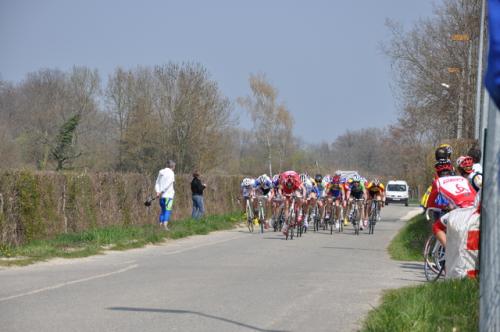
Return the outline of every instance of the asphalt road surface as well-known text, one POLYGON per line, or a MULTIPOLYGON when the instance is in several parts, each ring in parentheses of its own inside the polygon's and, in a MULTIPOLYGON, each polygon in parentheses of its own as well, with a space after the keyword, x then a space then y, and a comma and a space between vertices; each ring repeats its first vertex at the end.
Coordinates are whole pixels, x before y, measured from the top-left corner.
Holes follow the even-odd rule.
POLYGON ((272 232, 250 234, 244 228, 174 241, 160 245, 80 259, 65 260, 59 259, 26 267, 0 269, 0 331, 290 331, 353 331, 359 328, 368 311, 377 305, 383 290, 423 282, 422 264, 391 261, 386 251, 389 241, 404 224, 400 219, 419 212, 417 208, 390 205, 382 210, 382 221, 377 224, 374 235, 368 235, 365 230, 357 237, 349 225, 342 234, 310 231, 301 238, 286 242, 281 234, 272 232))

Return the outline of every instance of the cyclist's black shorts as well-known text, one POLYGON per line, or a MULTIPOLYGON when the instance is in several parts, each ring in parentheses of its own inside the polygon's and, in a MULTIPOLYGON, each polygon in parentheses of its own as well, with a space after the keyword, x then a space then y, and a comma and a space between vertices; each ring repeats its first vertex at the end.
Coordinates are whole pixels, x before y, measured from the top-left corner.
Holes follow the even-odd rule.
POLYGON ((265 189, 261 188, 259 188, 262 194, 262 195, 266 196, 271 190, 272 188, 265 189))
POLYGON ((363 195, 363 191, 352 191, 351 194, 355 199, 362 199, 363 195))

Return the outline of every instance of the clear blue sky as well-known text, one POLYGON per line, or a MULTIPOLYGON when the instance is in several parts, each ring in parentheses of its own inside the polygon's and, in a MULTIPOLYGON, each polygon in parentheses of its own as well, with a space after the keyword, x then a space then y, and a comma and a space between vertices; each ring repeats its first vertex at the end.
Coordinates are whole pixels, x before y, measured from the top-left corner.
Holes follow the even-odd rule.
MULTIPOLYGON (((407 28, 420 17, 432 15, 432 0, 358 0, 293 1, 263 0, 242 1, 232 0, 122 1, 88 0, 82 1, 60 0, 0 0, 0 75, 2 79, 18 82, 29 72, 44 68, 59 68, 65 71, 75 65, 83 65, 98 69, 103 79, 118 66, 132 68, 138 65, 153 65, 170 62, 198 62, 206 67, 225 95, 234 100, 249 93, 248 80, 249 73, 265 73, 272 84, 278 88, 280 100, 285 102, 296 121, 295 133, 308 142, 331 141, 346 130, 372 126, 381 127, 395 121, 397 111, 390 87, 391 76, 389 61, 379 50, 378 43, 388 40, 389 35, 384 23, 386 18, 398 20, 407 28)), ((240 116, 241 127, 251 127, 246 116, 240 116)), ((244 112, 236 105, 237 113, 244 112)))

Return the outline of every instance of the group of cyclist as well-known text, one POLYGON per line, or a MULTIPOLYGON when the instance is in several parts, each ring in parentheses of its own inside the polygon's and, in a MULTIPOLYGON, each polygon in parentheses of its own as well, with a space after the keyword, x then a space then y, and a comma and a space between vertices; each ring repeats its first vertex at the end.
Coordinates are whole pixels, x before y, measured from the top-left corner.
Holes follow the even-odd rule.
POLYGON ((451 160, 452 150, 451 146, 447 144, 442 144, 435 150, 435 169, 436 173, 433 182, 422 199, 421 204, 425 209, 431 209, 436 212, 435 221, 433 225, 433 232, 442 245, 446 247, 446 227, 448 220, 449 212, 455 209, 462 209, 471 208, 475 214, 480 212, 480 195, 478 193, 482 185, 482 168, 479 163, 481 156, 481 151, 475 148, 470 149, 467 156, 461 156, 457 159, 454 167, 451 160))
MULTIPOLYGON (((257 203, 259 199, 265 200, 268 208, 272 210, 274 218, 278 215, 279 210, 283 209, 285 220, 289 220, 290 206, 293 200, 295 207, 295 218, 293 222, 307 230, 311 219, 318 218, 321 225, 325 224, 327 219, 332 221, 337 230, 342 222, 347 225, 348 216, 354 204, 361 203, 360 229, 366 228, 368 223, 367 215, 370 215, 371 201, 375 199, 381 202, 381 208, 385 201, 385 187, 377 178, 369 181, 356 174, 349 176, 342 176, 342 172, 338 171, 331 175, 316 174, 313 178, 305 172, 300 174, 291 170, 279 174, 275 174, 271 179, 266 173, 256 178, 244 178, 241 184, 241 193, 246 210, 246 200, 250 200, 254 209, 257 210, 257 203)), ((289 225, 285 225, 282 232, 286 234, 289 225)))

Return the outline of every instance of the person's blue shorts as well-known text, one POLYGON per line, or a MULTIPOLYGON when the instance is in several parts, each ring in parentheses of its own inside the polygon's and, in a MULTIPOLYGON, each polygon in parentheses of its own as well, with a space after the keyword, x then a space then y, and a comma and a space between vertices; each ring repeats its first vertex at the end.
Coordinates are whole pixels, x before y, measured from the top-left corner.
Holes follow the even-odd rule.
POLYGON ((172 211, 173 199, 171 198, 160 198, 159 203, 161 208, 161 212, 159 218, 159 222, 162 223, 168 223, 170 218, 171 212, 172 211))

